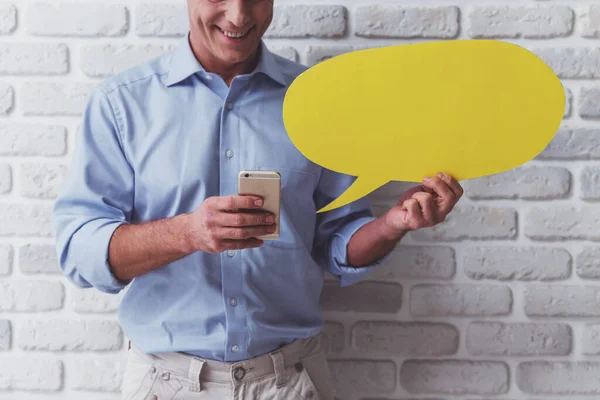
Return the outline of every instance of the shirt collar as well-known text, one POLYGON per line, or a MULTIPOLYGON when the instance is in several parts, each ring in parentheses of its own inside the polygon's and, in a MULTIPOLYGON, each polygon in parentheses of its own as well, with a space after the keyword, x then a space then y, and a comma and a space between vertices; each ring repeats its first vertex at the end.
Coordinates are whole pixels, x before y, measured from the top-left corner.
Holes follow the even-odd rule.
MULTIPOLYGON (((192 75, 196 73, 205 71, 194 55, 189 40, 189 32, 171 55, 169 70, 166 85, 169 86, 180 82, 192 75)), ((260 46, 260 57, 259 62, 256 68, 252 73, 263 73, 282 85, 287 86, 289 82, 280 70, 280 66, 273 53, 269 51, 265 43, 261 39, 260 46)))

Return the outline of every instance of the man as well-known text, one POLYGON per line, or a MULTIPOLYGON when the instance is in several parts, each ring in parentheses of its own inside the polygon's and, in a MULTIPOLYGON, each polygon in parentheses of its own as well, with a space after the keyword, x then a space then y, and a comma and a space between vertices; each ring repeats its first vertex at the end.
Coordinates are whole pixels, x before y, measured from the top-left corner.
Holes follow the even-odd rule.
POLYGON ((405 193, 396 206, 380 218, 373 218, 365 198, 327 213, 315 213, 350 187, 354 178, 328 171, 304 158, 293 146, 284 129, 281 113, 286 88, 306 68, 269 53, 261 38, 272 20, 273 4, 270 0, 187 0, 191 32, 174 52, 119 74, 103 82, 90 96, 69 172, 55 207, 58 254, 62 271, 80 288, 93 287, 107 293, 117 293, 130 284, 119 309, 119 320, 131 346, 122 391, 124 400, 221 399, 332 399, 333 391, 319 337, 323 322, 318 307, 325 269, 338 278, 343 287, 359 281, 381 262, 408 231, 441 223, 462 195, 462 187, 451 177, 442 174, 405 193), (273 217, 260 211, 261 199, 254 196, 237 196, 237 174, 242 169, 278 170, 282 176, 281 233, 279 240, 263 242, 254 238, 274 230, 273 217))

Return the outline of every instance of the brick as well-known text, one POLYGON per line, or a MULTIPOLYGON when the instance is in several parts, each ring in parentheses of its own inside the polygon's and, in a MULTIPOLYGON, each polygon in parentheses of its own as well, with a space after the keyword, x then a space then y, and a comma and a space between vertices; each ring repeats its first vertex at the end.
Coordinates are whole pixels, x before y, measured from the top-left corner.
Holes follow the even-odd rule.
MULTIPOLYGON (((337 395, 344 394, 367 393, 371 394, 382 393, 390 393, 394 391, 396 387, 396 379, 397 369, 395 363, 388 361, 343 360, 333 360, 328 362, 332 380, 337 395)), ((347 396, 342 397, 347 399, 347 396)))
POLYGON ((581 198, 585 200, 600 200, 600 167, 585 167, 581 172, 580 180, 581 184, 581 198))
POLYGON ((36 320, 22 322, 17 336, 19 348, 23 350, 68 351, 108 351, 121 349, 123 342, 123 335, 117 321, 73 320, 50 320, 46 321, 36 320))
POLYGON ((581 349, 582 354, 587 355, 600 355, 600 324, 587 324, 583 326, 583 333, 581 339, 581 349))
POLYGON ((559 285, 538 285, 526 287, 525 302, 525 312, 527 316, 534 317, 600 317, 600 287, 581 285, 559 285))
POLYGON ((570 7, 562 6, 487 6, 473 8, 468 14, 469 29, 467 34, 472 38, 512 38, 545 39, 569 36, 573 30, 575 16, 573 11, 570 7))
POLYGON ((355 7, 355 35, 361 37, 406 38, 455 38, 459 31, 459 8, 454 6, 428 7, 419 7, 390 4, 375 4, 355 7))
POLYGON ((327 60, 340 55, 351 52, 356 50, 356 46, 342 45, 310 45, 306 47, 306 65, 310 67, 327 60))
POLYGON ((402 300, 402 285, 391 283, 363 282, 341 288, 337 282, 326 282, 320 300, 321 308, 326 311, 337 311, 348 312, 348 311, 361 312, 395 313, 401 308, 402 300))
POLYGON ((600 231, 597 229, 600 223, 600 211, 597 207, 585 206, 580 208, 568 207, 548 207, 542 208, 538 207, 530 209, 525 218, 525 235, 532 240, 541 240, 545 241, 554 240, 578 239, 585 240, 600 240, 600 231))
POLYGON ((479 316, 498 316, 507 315, 511 312, 513 300, 512 292, 507 286, 491 285, 457 284, 450 285, 434 284, 423 284, 412 287, 410 294, 410 312, 415 317, 427 317, 460 316, 466 317, 479 316))
POLYGON ((567 169, 560 167, 545 167, 529 166, 513 169, 505 172, 466 181, 463 186, 465 193, 469 198, 477 200, 482 199, 516 199, 537 200, 556 199, 568 197, 571 185, 571 175, 567 169))
POLYGON ((21 166, 20 173, 20 181, 21 193, 22 197, 53 199, 57 197, 66 174, 67 170, 67 165, 60 165, 44 163, 26 163, 21 166))
POLYGON ((378 281, 402 281, 406 279, 436 279, 449 280, 455 275, 456 269, 455 251, 450 247, 434 246, 406 246, 402 245, 395 248, 384 263, 374 270, 367 280, 378 281))
POLYGON ((567 118, 571 116, 572 112, 572 108, 573 98, 572 91, 566 87, 565 92, 565 109, 564 113, 563 118, 567 118))
POLYGON ((42 312, 62 309, 64 301, 64 288, 61 282, 54 281, 14 281, 10 282, 0 282, 0 311, 33 312, 42 312))
POLYGON ((579 116, 583 118, 600 118, 600 87, 596 87, 592 88, 581 88, 580 93, 580 101, 579 116))
POLYGON ((54 236, 52 216, 52 205, 44 204, 3 204, 0 208, 0 236, 28 236, 49 237, 54 236))
POLYGON ((126 35, 128 28, 128 12, 126 6, 115 4, 104 4, 100 2, 88 2, 84 3, 64 2, 57 3, 43 2, 38 2, 30 5, 26 13, 25 24, 28 34, 36 36, 75 37, 113 37, 126 35))
POLYGON ((322 332, 321 341, 321 345, 324 350, 328 355, 332 355, 341 353, 345 347, 345 332, 343 324, 335 322, 330 321, 326 321, 322 332))
POLYGON ((89 95, 96 86, 96 84, 87 82, 49 83, 51 82, 28 82, 23 84, 22 89, 22 107, 24 115, 29 116, 80 116, 88 102, 89 95))
POLYGON ((6 351, 11 349, 11 344, 12 340, 11 335, 11 325, 9 320, 0 320, 0 351, 6 351))
POLYGON ((49 359, 45 357, 10 357, 4 356, 0 368, 0 390, 19 390, 35 392, 56 392, 62 390, 63 376, 63 365, 61 361, 49 359))
POLYGON ((13 253, 13 249, 11 245, 4 244, 0 244, 0 276, 6 276, 12 274, 13 253))
POLYGON ((62 126, 21 123, 14 123, 10 124, 0 124, 0 155, 5 156, 31 156, 54 157, 65 155, 67 150, 67 133, 66 128, 62 126))
POLYGON ((121 44, 118 45, 108 44, 86 46, 82 49, 81 64, 81 69, 88 77, 108 77, 155 58, 171 50, 171 46, 165 45, 157 45, 149 44, 143 45, 121 44))
POLYGON ((600 38, 600 6, 596 5, 593 5, 580 12, 579 16, 580 22, 580 28, 581 36, 587 38, 600 38))
POLYGON ((68 372, 72 373, 69 380, 71 382, 70 386, 73 390, 92 392, 119 392, 122 384, 126 366, 126 362, 119 359, 113 360, 75 360, 73 369, 68 372))
POLYGON ((117 311, 125 291, 122 291, 117 294, 110 294, 98 291, 92 288, 81 289, 74 286, 71 290, 71 298, 73 310, 79 313, 111 313, 117 311))
POLYGON ((61 274, 61 272, 57 258, 56 249, 54 245, 44 244, 27 244, 19 247, 19 268, 22 273, 27 275, 32 274, 61 274))
POLYGON ((362 321, 355 324, 352 329, 352 345, 355 350, 369 357, 412 356, 434 356, 451 355, 457 352, 459 344, 459 334, 456 328, 450 324, 427 323, 406 323, 383 321, 362 321))
POLYGON ((516 372, 516 383, 519 389, 524 392, 529 394, 552 395, 583 395, 600 394, 600 387, 597 383, 597 377, 600 372, 600 363, 596 362, 567 362, 532 361, 528 362, 523 362, 518 365, 516 372))
POLYGON ((0 35, 12 34, 16 28, 17 24, 17 10, 15 6, 7 3, 2 3, 4 4, 0 4, 0 35))
POLYGON ((560 79, 596 79, 600 78, 600 48, 558 47, 560 48, 545 48, 531 49, 531 51, 540 57, 555 73, 560 79))
POLYGON ((189 31, 189 23, 187 11, 185 4, 151 3, 142 3, 135 9, 136 32, 138 36, 145 37, 153 36, 154 37, 182 37, 189 31))
POLYGON ((524 248, 500 246, 495 247, 489 246, 467 248, 465 251, 463 261, 465 273, 469 278, 478 280, 519 281, 552 281, 569 279, 571 273, 571 256, 566 250, 555 248, 528 247, 524 248))
POLYGON ((324 38, 333 37, 339 37, 344 35, 346 31, 347 15, 346 8, 342 6, 332 5, 275 5, 272 23, 264 34, 264 38, 285 38, 318 37, 324 38))
POLYGON ((0 164, 0 194, 5 194, 10 192, 12 188, 12 170, 9 164, 0 164))
POLYGON ((14 106, 14 90, 11 86, 6 84, 0 83, 0 115, 8 115, 12 110, 14 106))
POLYGON ((576 272, 579 277, 586 279, 600 279, 600 248, 596 247, 591 247, 587 246, 582 249, 577 255, 576 260, 576 272))
POLYGON ((486 395, 493 395, 507 393, 509 386, 509 368, 504 362, 478 361, 448 360, 425 361, 420 360, 407 360, 402 366, 400 372, 400 385, 410 393, 465 395, 469 394, 486 395))
POLYGON ((504 208, 480 207, 470 206, 457 206, 447 217, 445 221, 433 227, 423 229, 411 232, 411 236, 416 240, 421 241, 458 241, 466 239, 514 239, 517 235, 517 225, 516 212, 514 209, 504 208))
POLYGON ((551 356, 567 355, 571 353, 573 336, 571 326, 564 324, 509 323, 511 324, 491 322, 472 322, 468 328, 466 342, 469 353, 478 356, 551 356))
POLYGON ((600 159, 600 129, 592 128, 569 128, 565 127, 559 129, 555 136, 546 148, 537 158, 541 160, 593 160, 600 159))
POLYGON ((66 74, 69 70, 69 54, 67 46, 63 44, 35 43, 4 43, 0 45, 0 73, 11 75, 59 75, 66 74))
POLYGON ((293 62, 298 62, 298 53, 294 47, 289 46, 273 45, 269 45, 269 50, 275 54, 280 56, 293 62))

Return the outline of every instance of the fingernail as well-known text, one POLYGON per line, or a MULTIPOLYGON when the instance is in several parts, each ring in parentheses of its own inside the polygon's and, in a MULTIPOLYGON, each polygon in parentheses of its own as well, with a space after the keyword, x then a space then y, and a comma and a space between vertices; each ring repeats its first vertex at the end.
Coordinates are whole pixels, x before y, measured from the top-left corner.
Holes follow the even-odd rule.
POLYGON ((254 204, 257 206, 262 206, 263 201, 260 199, 256 200, 255 200, 254 204))
POLYGON ((272 216, 268 216, 266 219, 267 223, 273 223, 274 221, 274 217, 272 216))
POLYGON ((425 182, 427 182, 431 181, 431 178, 430 177, 426 177, 422 180, 425 182))
POLYGON ((442 173, 438 173, 436 176, 441 179, 443 179, 445 175, 442 173))

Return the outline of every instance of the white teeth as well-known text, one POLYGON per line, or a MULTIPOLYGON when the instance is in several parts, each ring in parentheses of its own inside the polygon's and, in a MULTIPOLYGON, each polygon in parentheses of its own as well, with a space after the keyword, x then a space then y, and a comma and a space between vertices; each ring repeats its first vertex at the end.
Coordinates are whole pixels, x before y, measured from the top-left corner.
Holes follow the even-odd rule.
POLYGON ((240 38, 244 36, 248 32, 243 33, 239 33, 233 32, 225 31, 221 29, 222 33, 231 38, 240 38))

